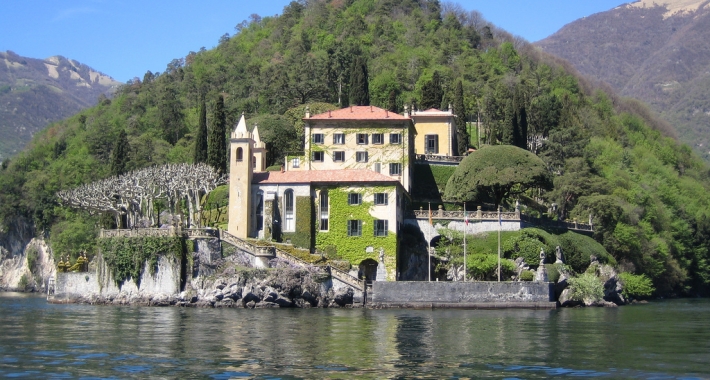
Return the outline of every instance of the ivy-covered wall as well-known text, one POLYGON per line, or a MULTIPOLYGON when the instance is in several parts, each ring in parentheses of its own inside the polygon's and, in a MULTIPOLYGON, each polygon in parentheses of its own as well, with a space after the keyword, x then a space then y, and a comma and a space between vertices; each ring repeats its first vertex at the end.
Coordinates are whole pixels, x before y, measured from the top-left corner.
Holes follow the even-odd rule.
POLYGON ((155 273, 159 255, 173 256, 180 263, 185 257, 185 245, 183 237, 113 237, 111 238, 98 238, 98 245, 104 260, 111 272, 115 281, 119 284, 131 278, 139 285, 141 274, 145 263, 148 262, 151 274, 155 273))
POLYGON ((297 196, 295 200, 296 211, 295 220, 295 232, 283 232, 283 240, 290 239, 293 246, 300 248, 309 249, 309 250, 313 248, 312 238, 315 226, 314 221, 314 214, 313 203, 310 197, 297 196))
MULTIPOLYGON (((355 189, 339 188, 329 188, 330 207, 329 212, 329 231, 320 231, 316 226, 317 220, 313 225, 316 229, 315 247, 342 260, 346 260, 356 267, 365 259, 372 259, 378 261, 380 248, 384 249, 384 261, 387 272, 387 279, 393 282, 396 278, 396 270, 398 247, 396 233, 391 230, 396 230, 396 221, 390 221, 388 236, 384 237, 374 237, 374 222, 376 218, 371 215, 371 211, 374 206, 370 196, 377 192, 385 192, 392 193, 396 190, 394 186, 355 189), (348 236, 348 229, 347 224, 348 220, 362 220, 362 236, 348 236), (359 192, 362 196, 362 203, 358 205, 348 205, 348 196, 349 192, 359 192), (368 253, 368 247, 373 248, 368 253)), ((390 202, 390 207, 397 207, 393 198, 390 202)))

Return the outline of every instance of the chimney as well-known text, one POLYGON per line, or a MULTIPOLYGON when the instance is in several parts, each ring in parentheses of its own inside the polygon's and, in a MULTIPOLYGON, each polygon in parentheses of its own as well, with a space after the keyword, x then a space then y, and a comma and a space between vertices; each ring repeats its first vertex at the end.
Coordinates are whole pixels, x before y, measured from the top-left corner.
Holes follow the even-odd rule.
POLYGON ((390 117, 389 116, 389 111, 388 110, 384 110, 386 111, 386 118, 390 117))
POLYGON ((405 117, 409 117, 410 116, 409 113, 409 106, 405 104, 404 107, 404 115, 405 117))
POLYGON ((308 106, 306 106, 305 111, 305 118, 310 118, 310 107, 308 106))
POLYGON ((330 109, 328 112, 329 116, 330 119, 332 117, 330 109))
POLYGON ((370 106, 370 111, 373 112, 373 108, 374 107, 370 106))

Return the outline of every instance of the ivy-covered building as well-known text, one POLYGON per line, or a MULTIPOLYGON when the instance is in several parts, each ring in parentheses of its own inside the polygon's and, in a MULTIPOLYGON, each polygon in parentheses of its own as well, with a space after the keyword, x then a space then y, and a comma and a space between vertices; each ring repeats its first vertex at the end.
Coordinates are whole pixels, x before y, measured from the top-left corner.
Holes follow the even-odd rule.
POLYGON ((397 279, 399 235, 409 203, 409 192, 412 186, 411 163, 414 153, 415 127, 409 114, 401 115, 373 106, 355 106, 311 116, 307 110, 304 120, 305 148, 303 156, 286 156, 286 163, 281 171, 267 172, 264 166, 264 144, 260 141, 257 127, 249 133, 243 115, 231 136, 229 233, 241 238, 253 238, 289 242, 295 246, 325 253, 329 258, 348 261, 357 275, 368 279, 393 281, 397 279))

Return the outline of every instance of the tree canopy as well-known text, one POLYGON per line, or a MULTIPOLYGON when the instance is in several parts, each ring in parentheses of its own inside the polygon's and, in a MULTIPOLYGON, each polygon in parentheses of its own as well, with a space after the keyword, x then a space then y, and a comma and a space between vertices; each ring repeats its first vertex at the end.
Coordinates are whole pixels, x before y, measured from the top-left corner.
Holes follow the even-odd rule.
POLYGON ((497 207, 507 197, 521 193, 533 187, 548 190, 552 188, 552 177, 544 162, 529 151, 510 145, 498 145, 494 146, 486 146, 472 153, 465 157, 449 179, 446 187, 445 198, 457 201, 473 201, 492 200, 497 207))

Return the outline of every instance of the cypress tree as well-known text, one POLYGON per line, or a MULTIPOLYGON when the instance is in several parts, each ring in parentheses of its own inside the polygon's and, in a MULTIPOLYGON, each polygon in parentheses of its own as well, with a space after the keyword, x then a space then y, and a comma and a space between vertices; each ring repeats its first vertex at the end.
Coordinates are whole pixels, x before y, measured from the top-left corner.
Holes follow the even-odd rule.
POLYGON ((354 61, 351 69, 350 96, 349 95, 351 105, 364 106, 370 105, 369 88, 368 71, 366 62, 361 57, 357 57, 354 61))
POLYGON ((226 131, 226 117, 224 109, 224 100, 220 93, 217 97, 213 110, 210 122, 210 126, 208 138, 208 152, 207 163, 215 169, 219 175, 225 175, 227 170, 226 131))
POLYGON ((422 95, 421 106, 423 110, 433 108, 440 109, 443 97, 443 90, 441 84, 439 72, 435 71, 430 81, 426 82, 422 88, 422 95))
POLYGON ((394 113, 398 113, 398 109, 397 105, 396 94, 395 90, 391 90, 389 94, 388 103, 388 109, 389 111, 394 113))
POLYGON ((527 131, 528 127, 527 116, 525 105, 524 93, 518 88, 515 92, 513 100, 513 108, 514 112, 513 123, 513 145, 517 146, 523 149, 527 149, 527 131))
POLYGON ((204 94, 200 94, 199 116, 199 120, 197 133, 195 141, 195 148, 194 163, 202 163, 207 162, 208 154, 207 150, 208 146, 206 110, 206 104, 204 94))
POLYGON ((116 176, 123 174, 127 171, 127 164, 129 157, 130 146, 128 141, 126 132, 123 130, 121 130, 117 139, 114 145, 110 160, 110 169, 111 175, 116 176))
POLYGON ((454 112, 457 116, 456 121, 456 134, 458 151, 458 155, 462 155, 466 153, 470 142, 470 138, 466 124, 467 116, 464 101, 462 80, 457 81, 454 93, 454 104, 453 106, 454 112))

